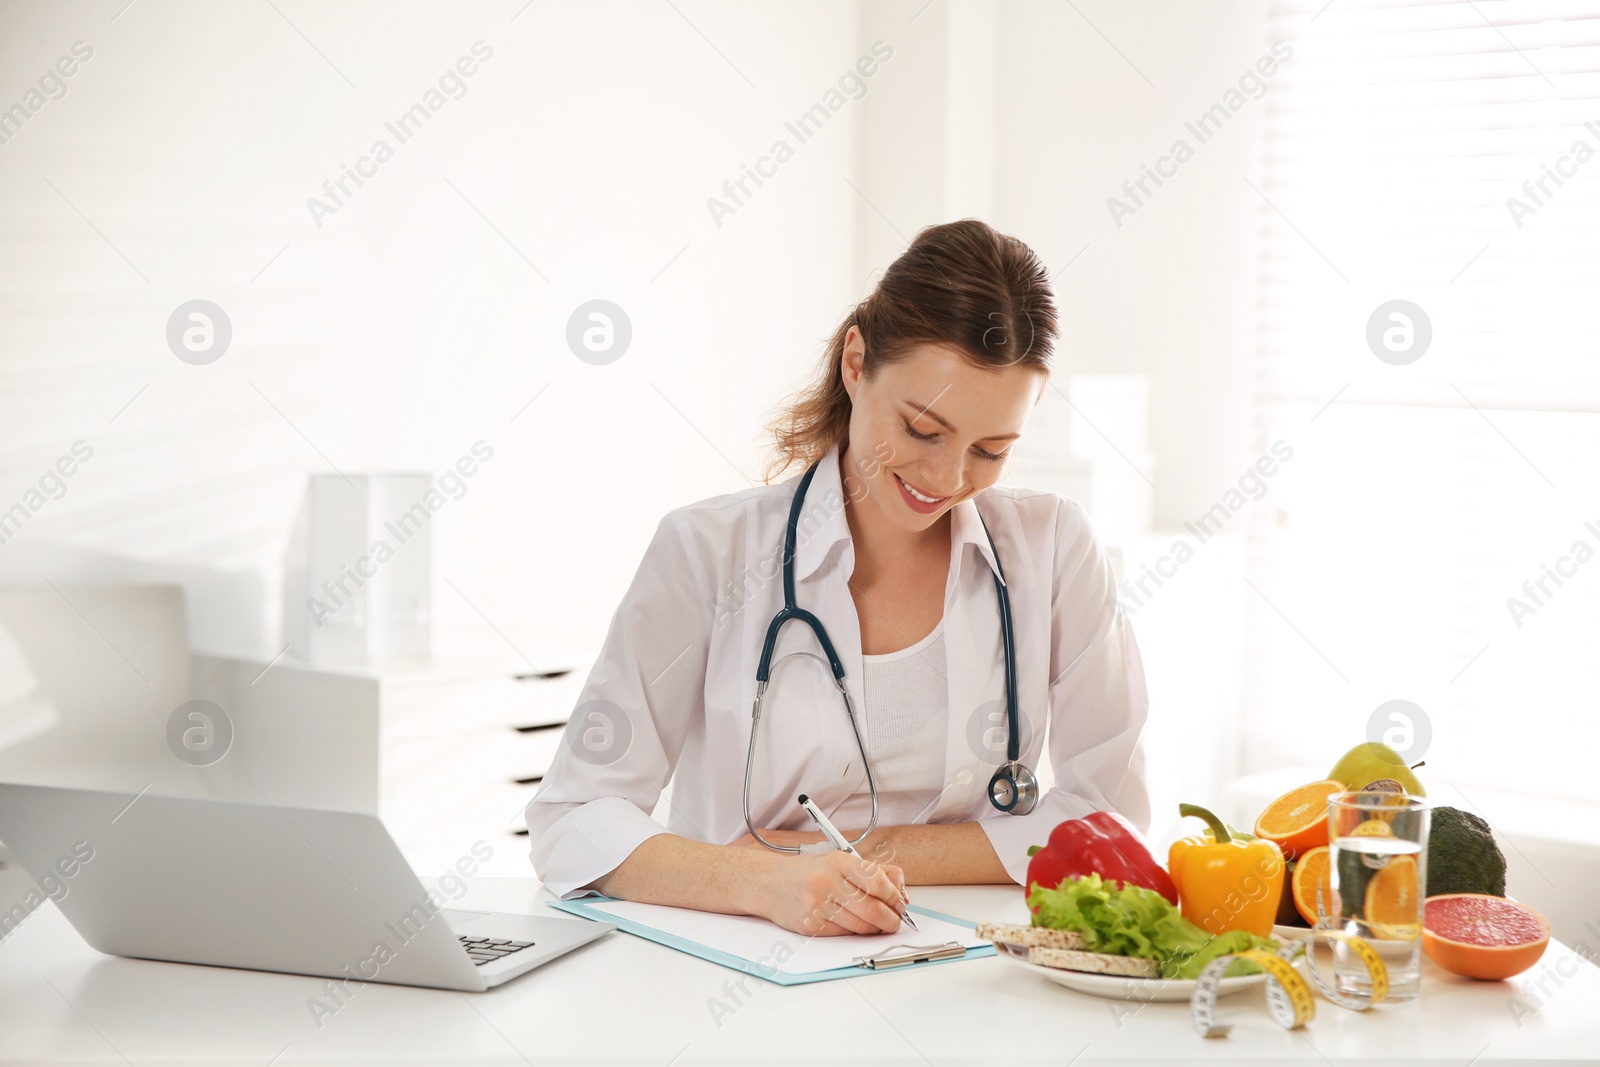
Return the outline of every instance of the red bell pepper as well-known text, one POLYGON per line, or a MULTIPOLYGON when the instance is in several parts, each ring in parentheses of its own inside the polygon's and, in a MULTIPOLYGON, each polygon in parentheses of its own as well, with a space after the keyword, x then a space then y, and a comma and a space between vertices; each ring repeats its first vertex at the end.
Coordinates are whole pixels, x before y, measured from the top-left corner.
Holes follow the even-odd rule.
POLYGON ((1175 906, 1180 900, 1170 875, 1155 859, 1132 826, 1115 812, 1099 811, 1080 819, 1063 821, 1051 833, 1046 846, 1031 846, 1025 893, 1036 884, 1053 890, 1066 879, 1097 873, 1104 879, 1143 887, 1158 892, 1175 906))

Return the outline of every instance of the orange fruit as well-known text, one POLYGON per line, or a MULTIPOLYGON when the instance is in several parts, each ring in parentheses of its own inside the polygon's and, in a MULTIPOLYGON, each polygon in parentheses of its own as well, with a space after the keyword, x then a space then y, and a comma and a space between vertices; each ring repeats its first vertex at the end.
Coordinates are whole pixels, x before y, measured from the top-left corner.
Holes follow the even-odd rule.
POLYGON ((1419 887, 1416 858, 1409 855, 1391 856, 1385 866, 1376 872, 1368 882, 1365 893, 1363 914, 1374 935, 1383 940, 1415 940, 1419 935, 1419 887))
POLYGON ((1424 951, 1443 969, 1467 977, 1486 980, 1506 979, 1526 971, 1542 957, 1551 934, 1547 920, 1535 910, 1507 899, 1486 894, 1456 893, 1426 898, 1422 939, 1424 951))
POLYGON ((1344 790, 1343 784, 1331 779, 1297 787, 1270 803, 1257 818, 1254 829, 1256 836, 1273 841, 1279 845, 1286 859, 1293 859, 1316 848, 1328 845, 1328 797, 1344 790))
POLYGON ((1294 905, 1307 924, 1314 927, 1318 923, 1317 892, 1321 888, 1324 912, 1335 917, 1339 914, 1339 906, 1332 894, 1330 874, 1329 846, 1319 846, 1300 856, 1295 866, 1291 887, 1294 905))

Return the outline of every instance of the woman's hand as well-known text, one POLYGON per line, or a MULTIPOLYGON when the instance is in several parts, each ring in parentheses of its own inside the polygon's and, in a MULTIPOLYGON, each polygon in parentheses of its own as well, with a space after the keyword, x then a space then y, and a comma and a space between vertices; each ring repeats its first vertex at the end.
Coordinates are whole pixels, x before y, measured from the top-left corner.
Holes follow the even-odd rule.
POLYGON ((785 929, 807 936, 892 933, 901 929, 901 914, 907 905, 903 874, 898 866, 882 865, 849 853, 835 851, 814 855, 774 855, 758 888, 757 913, 785 929))

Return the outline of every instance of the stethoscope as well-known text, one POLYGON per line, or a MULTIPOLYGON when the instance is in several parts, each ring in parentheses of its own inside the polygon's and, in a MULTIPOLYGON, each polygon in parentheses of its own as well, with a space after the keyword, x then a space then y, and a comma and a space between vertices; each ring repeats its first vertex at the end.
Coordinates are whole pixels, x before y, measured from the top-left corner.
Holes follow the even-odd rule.
MULTIPOLYGON (((743 813, 752 837, 771 850, 799 854, 799 847, 774 844, 763 837, 755 825, 750 812, 750 784, 764 697, 769 683, 771 660, 779 632, 785 623, 798 618, 810 627, 826 655, 865 767, 871 802, 871 814, 867 828, 849 844, 858 845, 874 830, 878 817, 878 790, 850 696, 844 682, 844 668, 820 619, 796 605, 793 568, 799 519, 805 494, 819 465, 815 462, 804 474, 795 493, 787 521, 782 562, 784 605, 770 622, 756 676, 758 683, 752 713, 752 725, 743 791, 743 813)), ((1006 710, 1008 727, 1007 758, 989 781, 989 798, 998 811, 1026 816, 1038 801, 1038 782, 1033 772, 1019 761, 1020 752, 1013 627, 1008 593, 997 550, 980 513, 980 521, 988 538, 998 571, 993 579, 998 597, 1005 665, 1006 710)))

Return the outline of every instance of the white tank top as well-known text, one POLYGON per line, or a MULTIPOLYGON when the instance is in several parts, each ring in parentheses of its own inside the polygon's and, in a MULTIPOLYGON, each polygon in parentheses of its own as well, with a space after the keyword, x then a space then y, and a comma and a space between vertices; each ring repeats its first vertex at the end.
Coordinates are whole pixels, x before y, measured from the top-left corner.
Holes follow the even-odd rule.
MULTIPOLYGON (((906 649, 887 654, 863 656, 863 687, 865 707, 861 715, 863 736, 879 791, 879 826, 906 825, 924 821, 937 804, 943 790, 948 711, 946 663, 941 620, 929 635, 906 649)), ((870 817, 870 795, 864 787, 829 815, 837 826, 852 835, 865 828, 870 817)))

